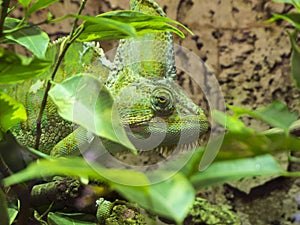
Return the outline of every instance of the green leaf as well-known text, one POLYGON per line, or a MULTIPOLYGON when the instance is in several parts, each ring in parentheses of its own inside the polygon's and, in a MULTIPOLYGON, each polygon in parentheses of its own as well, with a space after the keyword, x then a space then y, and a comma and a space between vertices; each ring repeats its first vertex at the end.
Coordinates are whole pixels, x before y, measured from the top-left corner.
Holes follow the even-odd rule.
POLYGON ((173 175, 163 171, 158 171, 156 176, 163 176, 163 178, 169 178, 164 181, 151 185, 151 178, 149 179, 144 173, 137 171, 121 169, 110 169, 102 168, 94 164, 89 164, 82 158, 54 158, 50 160, 43 159, 31 164, 25 169, 9 177, 3 179, 2 182, 5 186, 9 186, 18 183, 27 181, 36 178, 47 177, 57 175, 72 176, 88 178, 106 182, 114 189, 123 195, 127 199, 132 201, 147 209, 159 214, 173 219, 179 222, 183 220, 193 202, 195 193, 193 188, 184 176, 180 174, 173 175))
POLYGON ((28 16, 34 12, 41 9, 45 8, 54 3, 60 1, 58 0, 38 0, 34 2, 26 12, 26 16, 28 16))
POLYGON ((164 171, 157 171, 156 174, 149 175, 157 181, 157 176, 161 177, 163 181, 158 183, 155 183, 149 186, 149 188, 145 187, 127 187, 129 186, 118 187, 118 191, 126 197, 127 199, 137 203, 142 207, 149 210, 154 213, 168 218, 173 219, 178 223, 182 222, 193 204, 195 197, 195 190, 185 176, 179 173, 176 174, 164 171))
POLYGON ((27 7, 31 1, 32 0, 18 0, 18 1, 23 7, 27 7))
POLYGON ((57 213, 49 212, 49 214, 47 216, 47 220, 49 224, 50 225, 85 225, 96 225, 96 223, 94 222, 85 221, 69 217, 65 215, 57 213))
POLYGON ((36 26, 30 27, 25 27, 17 29, 15 29, 18 25, 20 22, 20 20, 13 18, 6 17, 4 25, 4 30, 5 38, 21 45, 25 47, 33 53, 36 57, 40 58, 44 58, 45 56, 46 51, 50 40, 47 34, 40 29, 40 28, 36 26))
POLYGON ((249 114, 247 115, 249 115, 254 111, 250 109, 247 109, 243 107, 228 105, 226 106, 233 111, 233 117, 237 118, 241 116, 249 114))
POLYGON ((0 49, 0 84, 3 83, 11 83, 18 82, 35 77, 36 77, 44 73, 51 66, 51 62, 34 58, 27 58, 23 56, 13 53, 3 49, 0 49))
POLYGON ((297 88, 300 89, 300 48, 297 43, 296 40, 298 32, 299 31, 296 31, 292 33, 292 34, 288 32, 288 36, 289 35, 292 48, 291 61, 291 75, 294 82, 297 88))
POLYGON ((254 112, 253 116, 271 125, 271 126, 280 128, 287 132, 288 132, 290 127, 292 123, 296 121, 298 117, 296 112, 290 112, 287 107, 286 105, 279 101, 274 101, 273 103, 263 108, 259 109, 255 111, 254 112))
POLYGON ((151 16, 143 13, 132 11, 124 10, 122 11, 115 11, 101 14, 96 17, 69 15, 70 17, 74 17, 86 20, 83 26, 83 31, 77 40, 82 42, 86 41, 101 40, 116 39, 120 39, 134 36, 141 35, 151 32, 163 32, 170 31, 175 33, 181 37, 184 37, 184 34, 177 28, 167 23, 172 23, 180 26, 187 30, 188 32, 193 33, 184 26, 178 22, 165 17, 155 16, 151 16))
POLYGON ((100 17, 87 16, 75 15, 71 17, 73 17, 85 20, 86 21, 83 25, 83 31, 77 40, 80 41, 88 41, 96 40, 121 39, 112 35, 112 34, 124 36, 128 36, 135 37, 137 36, 135 28, 126 23, 121 22, 113 19, 109 19, 100 17), (87 35, 85 34, 89 34, 89 38, 85 38, 84 40, 82 39, 87 35), (100 34, 98 33, 103 33, 104 34, 100 34))
POLYGON ((80 75, 74 76, 65 80, 62 83, 54 85, 56 86, 50 90, 49 95, 57 106, 58 108, 58 113, 65 119, 76 123, 99 136, 117 143, 119 143, 136 153, 135 147, 132 144, 128 139, 125 131, 118 118, 119 118, 118 113, 112 110, 113 104, 113 100, 110 93, 102 83, 97 79, 89 75, 84 75, 80 75))
MULTIPOLYGON (((195 191, 193 187, 186 177, 179 173, 162 182, 154 184, 150 187, 150 192, 149 194, 152 200, 152 206, 150 205, 144 206, 148 209, 153 209, 157 214, 173 219, 178 223, 181 224, 188 213, 193 204, 195 197, 195 191)), ((165 171, 160 171, 160 174, 164 172, 165 171)))
MULTIPOLYGON (((217 156, 214 162, 219 162, 221 161, 242 159, 269 154, 273 154, 281 152, 292 151, 300 151, 300 141, 297 137, 286 135, 281 129, 281 132, 271 132, 265 135, 261 133, 256 132, 252 134, 234 132, 228 131, 225 135, 217 156)), ((193 156, 189 161, 174 161, 175 164, 181 163, 185 163, 185 166, 180 171, 189 177, 194 174, 198 172, 199 168, 199 164, 203 155, 204 147, 200 147, 194 151, 193 156)), ((219 142, 218 138, 210 140, 211 145, 214 146, 214 141, 219 142)))
POLYGON ((8 208, 9 223, 9 224, 13 224, 13 223, 15 220, 18 214, 18 210, 17 210, 13 208, 8 208))
POLYGON ((273 16, 266 22, 274 22, 278 20, 284 20, 288 22, 294 26, 295 28, 300 29, 300 14, 298 13, 290 13, 288 14, 273 14, 273 16))
POLYGON ((283 132, 279 133, 272 133, 265 135, 261 133, 250 134, 236 133, 229 132, 225 134, 223 142, 216 159, 216 161, 225 160, 235 159, 249 157, 261 155, 269 153, 272 154, 279 152, 294 151, 300 151, 300 140, 292 136, 287 135, 283 132))
POLYGON ((231 106, 228 105, 228 109, 229 108, 234 112, 234 116, 237 117, 242 115, 247 114, 255 118, 265 122, 274 127, 276 127, 282 129, 286 132, 288 132, 293 122, 297 121, 297 114, 294 112, 290 112, 285 104, 279 101, 274 101, 274 102, 267 106, 256 110, 250 110, 239 107, 231 106))
POLYGON ((212 113, 213 118, 220 124, 225 127, 229 130, 229 131, 239 133, 251 134, 255 132, 252 128, 246 127, 244 123, 236 117, 230 116, 229 115, 225 113, 220 111, 214 110, 212 113))
POLYGON ((217 185, 224 183, 228 181, 237 180, 242 178, 265 175, 269 176, 274 175, 281 175, 285 173, 280 167, 276 160, 270 155, 263 155, 254 158, 250 158, 235 160, 231 160, 213 163, 210 167, 204 171, 198 173, 191 177, 191 181, 194 186, 203 188, 208 186, 217 185))
POLYGON ((149 184, 148 178, 141 172, 131 170, 119 169, 109 169, 103 168, 91 163, 89 164, 82 158, 78 157, 74 157, 66 158, 60 157, 62 158, 43 159, 35 162, 31 164, 25 169, 8 177, 3 179, 2 182, 5 186, 8 186, 27 181, 33 179, 38 178, 42 178, 57 175, 80 177, 86 178, 88 177, 92 179, 104 181, 111 185, 116 189, 122 189, 123 187, 136 186, 144 186, 149 184))
MULTIPOLYGON (((121 10, 117 11, 112 11, 104 13, 100 15, 106 18, 111 18, 123 20, 127 23, 131 23, 133 24, 137 23, 137 25, 142 22, 149 22, 147 23, 157 22, 172 23, 177 25, 184 29, 192 35, 194 35, 187 27, 175 20, 166 17, 156 16, 151 15, 135 11, 129 10, 121 10)), ((179 31, 178 35, 181 36, 182 32, 176 28, 177 31, 179 31)))
MULTIPOLYGON (((242 158, 255 156, 273 152, 278 151, 278 149, 271 149, 271 140, 264 135, 255 133, 256 134, 239 133, 235 133, 229 132, 225 134, 222 145, 217 156, 215 160, 217 161, 222 160, 226 160, 242 158)), ((283 151, 284 148, 280 150, 283 151)))
POLYGON ((25 121, 27 118, 26 111, 24 107, 21 103, 19 103, 6 94, 2 92, 0 92, 0 130, 4 132, 8 131, 10 128, 14 126, 20 122, 25 121))

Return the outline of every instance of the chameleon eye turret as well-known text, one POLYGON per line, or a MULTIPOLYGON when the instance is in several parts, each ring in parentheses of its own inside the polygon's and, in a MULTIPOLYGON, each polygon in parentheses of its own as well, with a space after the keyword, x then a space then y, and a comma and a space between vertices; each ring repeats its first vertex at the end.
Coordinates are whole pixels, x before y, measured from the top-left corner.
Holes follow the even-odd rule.
POLYGON ((171 114, 174 110, 175 105, 174 98, 172 92, 168 89, 164 87, 159 87, 154 89, 150 97, 151 106, 157 116, 167 116, 171 114))

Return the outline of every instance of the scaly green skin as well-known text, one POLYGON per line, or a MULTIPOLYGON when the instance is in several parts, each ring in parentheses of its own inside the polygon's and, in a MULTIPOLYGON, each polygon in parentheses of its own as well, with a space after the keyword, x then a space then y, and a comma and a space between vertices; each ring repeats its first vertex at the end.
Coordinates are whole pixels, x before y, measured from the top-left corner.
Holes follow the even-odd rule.
MULTIPOLYGON (((30 80, 14 86, 4 87, 6 92, 25 105, 28 117, 28 120, 15 127, 11 130, 19 142, 24 146, 35 147, 36 137, 36 122, 46 87, 46 84, 49 78, 51 70, 42 77, 30 80)), ((39 150, 50 155, 50 152, 58 142, 59 142, 72 132, 73 132, 76 126, 71 123, 64 120, 58 115, 56 107, 49 97, 45 109, 41 122, 42 133, 40 141, 39 150)), ((98 48, 90 43, 73 43, 67 53, 64 60, 63 61, 55 79, 55 82, 60 82, 70 76, 91 69, 91 64, 100 56, 97 52, 98 48)), ((46 58, 54 62, 59 52, 60 46, 64 39, 62 38, 51 44, 46 54, 46 58)))
POLYGON ((223 225, 240 225, 242 224, 239 218, 231 211, 227 208, 228 207, 222 206, 214 205, 208 202, 207 200, 197 197, 194 202, 193 207, 190 211, 186 221, 189 224, 197 224, 214 225, 218 224, 223 225))
MULTIPOLYGON (((129 137, 138 149, 147 150, 152 147, 135 143, 134 136, 147 137, 151 134, 158 138, 166 134, 165 139, 155 146, 155 151, 166 152, 172 151, 178 144, 180 148, 186 148, 196 144, 200 136, 207 131, 208 127, 207 119, 202 110, 195 104, 185 94, 175 83, 176 72, 172 36, 168 31, 164 33, 149 33, 139 37, 121 40, 117 52, 115 59, 107 80, 106 85, 113 97, 120 114, 120 119, 125 128, 133 132, 129 137)), ((49 101, 47 105, 45 114, 42 121, 43 133, 40 150, 49 153, 49 145, 52 149, 51 155, 56 156, 73 155, 78 153, 79 146, 77 134, 83 138, 82 142, 87 141, 85 131, 80 129, 72 133, 72 125, 60 119, 58 125, 56 120, 59 116, 49 101), (51 123, 52 119, 56 123, 51 123)), ((61 65, 60 75, 55 80, 59 81, 73 74, 83 71, 102 71, 104 67, 90 65, 99 55, 99 47, 76 43, 68 50, 68 54, 74 54, 68 60, 67 56, 61 65)), ((34 146, 29 140, 34 140, 35 136, 34 128, 37 115, 39 100, 34 106, 27 100, 28 112, 30 116, 26 129, 20 128, 15 130, 16 136, 25 139, 23 143, 28 146, 34 146)), ((163 11, 153 0, 131 0, 131 9, 152 15, 165 16, 163 11)), ((42 93, 33 98, 42 99, 42 93)), ((44 85, 39 89, 44 90, 44 85)))
MULTIPOLYGON (((187 144, 195 142, 203 133, 207 131, 208 125, 207 119, 202 110, 187 97, 183 91, 175 85, 174 79, 176 75, 175 60, 172 36, 169 31, 164 33, 150 33, 137 38, 133 38, 122 40, 120 42, 114 62, 114 68, 108 79, 107 87, 110 89, 120 113, 122 122, 125 127, 129 128, 140 136, 145 137, 152 135, 159 137, 166 134, 166 138, 155 149, 164 152, 174 149, 180 139, 179 148, 186 148, 187 144), (162 126, 162 121, 167 124, 166 131, 162 126)), ((165 14, 158 4, 151 0, 131 0, 131 9, 137 11, 158 16, 165 16, 165 14)), ((144 145, 136 147, 148 150, 144 145)))

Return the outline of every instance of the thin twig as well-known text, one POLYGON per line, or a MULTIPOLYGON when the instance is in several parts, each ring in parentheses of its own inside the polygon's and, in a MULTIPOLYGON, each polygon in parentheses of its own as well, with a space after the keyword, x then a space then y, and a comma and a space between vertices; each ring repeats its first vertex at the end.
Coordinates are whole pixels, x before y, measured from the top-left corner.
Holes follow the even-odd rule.
MULTIPOLYGON (((36 121, 37 134, 36 137, 35 149, 38 149, 42 132, 41 129, 41 123, 43 114, 46 107, 47 100, 48 96, 48 93, 51 87, 51 81, 53 81, 60 65, 68 49, 73 42, 80 34, 80 32, 75 33, 77 26, 78 19, 76 18, 74 21, 70 34, 65 43, 61 43, 65 45, 64 46, 59 54, 58 58, 55 63, 54 68, 51 75, 51 80, 48 81, 41 105, 41 106, 38 117, 36 121)), ((81 3, 78 13, 79 16, 82 11, 87 1, 88 0, 83 0, 81 3)))
POLYGON ((5 19, 7 15, 10 1, 8 0, 3 0, 1 5, 0 6, 0 38, 3 34, 3 27, 5 19))

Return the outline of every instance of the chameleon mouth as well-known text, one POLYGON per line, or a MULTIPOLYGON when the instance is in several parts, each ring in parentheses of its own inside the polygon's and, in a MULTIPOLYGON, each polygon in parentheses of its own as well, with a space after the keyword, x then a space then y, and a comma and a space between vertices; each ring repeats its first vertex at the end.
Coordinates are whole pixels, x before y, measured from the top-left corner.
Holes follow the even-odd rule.
POLYGON ((195 140, 195 141, 189 143, 185 143, 180 145, 166 146, 161 146, 157 147, 154 149, 152 150, 158 153, 165 158, 169 157, 172 153, 178 154, 195 150, 196 148, 200 146, 199 140, 195 140))
POLYGON ((124 127, 126 131, 127 135, 129 139, 136 148, 140 154, 142 154, 148 151, 153 153, 157 153, 166 158, 172 154, 176 154, 193 150, 197 147, 203 144, 203 134, 207 132, 209 126, 207 122, 203 122, 202 115, 198 115, 186 116, 179 118, 175 116, 173 117, 168 117, 167 120, 163 118, 159 118, 155 117, 148 121, 145 121, 128 125, 124 127))
POLYGON ((179 132, 164 132, 159 129, 151 129, 152 132, 149 132, 149 126, 145 126, 142 133, 141 130, 141 126, 139 126, 138 133, 136 133, 131 128, 131 132, 127 133, 129 139, 135 146, 140 154, 150 151, 151 152, 155 152, 166 158, 172 154, 176 154, 194 150, 194 149, 200 145, 202 134, 204 134, 199 131, 198 127, 194 127, 194 129, 191 129, 191 126, 187 129, 180 130, 179 132))

